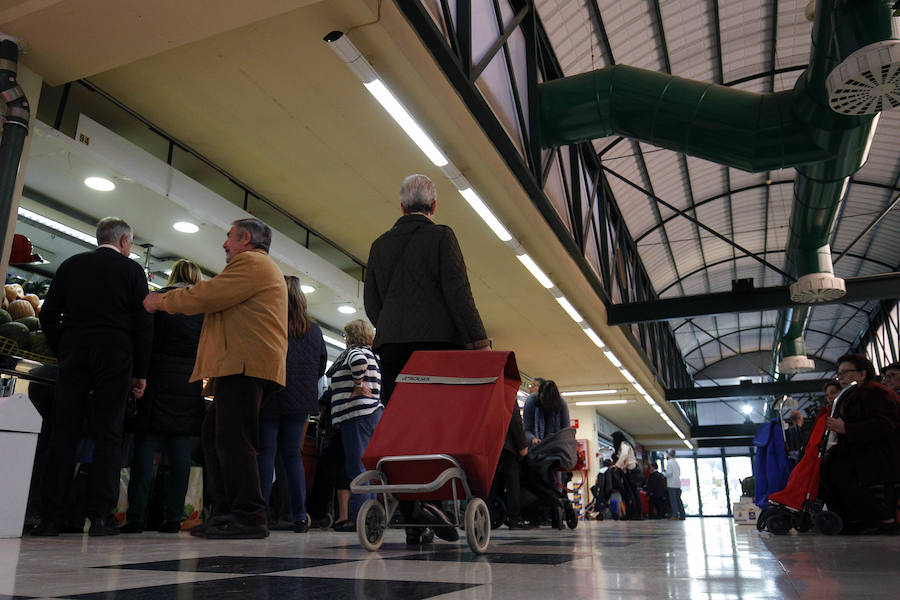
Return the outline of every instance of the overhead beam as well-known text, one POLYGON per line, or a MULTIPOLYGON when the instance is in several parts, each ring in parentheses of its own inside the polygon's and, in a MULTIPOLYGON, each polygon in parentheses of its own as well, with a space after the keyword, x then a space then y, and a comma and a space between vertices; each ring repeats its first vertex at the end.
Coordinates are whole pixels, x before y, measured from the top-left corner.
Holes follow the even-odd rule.
MULTIPOLYGON (((785 285, 739 291, 713 293, 622 304, 610 304, 607 309, 609 325, 617 325, 687 318, 705 315, 773 310, 797 306, 790 298, 789 287, 785 285)), ((900 284, 900 273, 894 272, 876 275, 845 278, 846 296, 820 304, 843 303, 896 298, 900 284)))
POLYGON ((753 446, 753 437, 736 437, 734 438, 712 438, 696 440, 696 446, 699 448, 738 447, 749 447, 753 446))
POLYGON ((678 401, 713 398, 752 397, 785 395, 820 392, 827 381, 823 380, 792 380, 782 382, 741 384, 737 385, 684 388, 674 388, 666 390, 666 400, 671 402, 678 401))

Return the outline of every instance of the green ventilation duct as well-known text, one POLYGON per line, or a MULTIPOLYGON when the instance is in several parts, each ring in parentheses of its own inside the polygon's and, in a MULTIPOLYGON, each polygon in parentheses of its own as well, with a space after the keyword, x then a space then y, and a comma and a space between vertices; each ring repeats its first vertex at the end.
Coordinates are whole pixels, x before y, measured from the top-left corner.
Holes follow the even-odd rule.
MULTIPOLYGON (((886 0, 820 0, 816 6, 809 66, 791 91, 758 94, 621 65, 539 84, 539 134, 543 146, 554 147, 617 134, 747 171, 756 172, 795 167, 797 171, 785 269, 799 280, 790 287, 793 301, 807 304, 843 296, 844 281, 834 277, 829 244, 838 210, 850 176, 864 163, 879 111, 900 105, 900 42, 892 39, 890 2, 886 0)), ((777 373, 811 370, 813 362, 805 356, 803 337, 810 307, 799 306, 780 312, 773 354, 777 373)))

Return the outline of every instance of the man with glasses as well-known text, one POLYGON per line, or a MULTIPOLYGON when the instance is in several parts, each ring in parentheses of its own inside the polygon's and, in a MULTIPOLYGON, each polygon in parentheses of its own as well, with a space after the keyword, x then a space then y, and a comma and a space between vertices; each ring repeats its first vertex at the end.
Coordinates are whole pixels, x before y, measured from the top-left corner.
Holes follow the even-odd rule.
POLYGON ((838 403, 834 417, 826 417, 826 428, 837 434, 837 444, 831 447, 824 459, 821 476, 821 494, 830 509, 840 515, 844 522, 844 531, 862 533, 892 533, 898 530, 893 506, 887 507, 875 497, 872 487, 884 485, 890 499, 894 482, 900 481, 900 399, 895 392, 874 381, 874 368, 865 356, 857 354, 847 354, 838 359, 837 377, 843 388, 856 383, 855 388, 844 393, 838 403))
POLYGON ((884 385, 894 391, 900 393, 900 362, 894 362, 884 367, 882 370, 883 385, 884 385))

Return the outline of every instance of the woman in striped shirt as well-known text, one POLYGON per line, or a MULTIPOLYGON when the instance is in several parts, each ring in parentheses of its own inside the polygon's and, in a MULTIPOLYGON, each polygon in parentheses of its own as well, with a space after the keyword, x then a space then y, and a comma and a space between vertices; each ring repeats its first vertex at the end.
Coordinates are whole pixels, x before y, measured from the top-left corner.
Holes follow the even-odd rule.
MULTIPOLYGON (((347 477, 352 479, 364 471, 361 457, 381 417, 383 406, 380 400, 381 377, 378 363, 371 349, 375 331, 370 324, 363 320, 353 320, 344 327, 347 348, 336 360, 326 374, 330 377, 332 390, 331 411, 332 424, 340 428, 342 442, 345 452, 345 465, 347 477)), ((350 520, 334 524, 334 531, 355 531, 356 514, 365 500, 374 498, 374 494, 354 494, 351 499, 350 520)))

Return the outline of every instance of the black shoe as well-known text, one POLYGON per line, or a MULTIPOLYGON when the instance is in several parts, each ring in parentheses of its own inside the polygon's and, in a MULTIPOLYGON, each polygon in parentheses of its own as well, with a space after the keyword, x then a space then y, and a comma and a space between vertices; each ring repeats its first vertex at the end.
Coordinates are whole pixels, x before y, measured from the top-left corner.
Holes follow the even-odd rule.
POLYGON ((209 539, 265 539, 269 534, 267 526, 263 524, 255 525, 251 525, 243 524, 237 521, 232 521, 218 525, 213 525, 206 529, 204 536, 209 539))
POLYGON ((521 519, 512 519, 508 522, 507 527, 512 530, 525 530, 530 529, 528 525, 521 519))
POLYGON ((454 542, 459 540, 459 534, 456 528, 450 521, 448 517, 437 507, 429 503, 422 503, 420 509, 415 516, 416 521, 430 525, 433 530, 435 535, 445 541, 454 542))
POLYGON ((432 544, 434 539, 434 532, 429 528, 406 528, 406 544, 410 546, 416 546, 432 544))
POLYGON ((356 524, 346 520, 345 521, 341 521, 333 525, 332 529, 336 532, 356 532, 356 524))
POLYGON ((207 529, 213 526, 220 525, 231 522, 234 519, 232 515, 228 514, 209 518, 205 520, 200 524, 191 529, 190 530, 190 535, 196 537, 205 537, 207 529))
POLYGON ((91 520, 91 524, 89 530, 88 535, 92 537, 101 537, 119 535, 120 531, 115 520, 111 515, 107 517, 101 517, 91 520))
MULTIPOLYGON (((161 533, 177 533, 181 531, 181 523, 178 521, 165 521, 159 526, 158 531, 161 533)), ((120 530, 124 532, 124 527, 120 530)))
POLYGON ((55 522, 49 521, 42 521, 28 533, 29 535, 37 537, 55 537, 61 535, 60 527, 55 522))
POLYGON ((119 532, 125 534, 138 534, 143 532, 144 528, 143 523, 137 522, 127 522, 126 524, 119 528, 119 532))
POLYGON ((296 533, 305 533, 309 531, 309 519, 305 520, 299 521, 294 522, 293 527, 293 531, 296 533))

